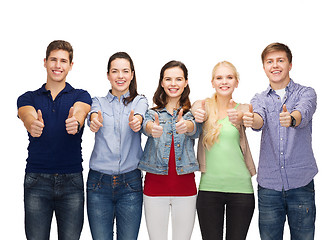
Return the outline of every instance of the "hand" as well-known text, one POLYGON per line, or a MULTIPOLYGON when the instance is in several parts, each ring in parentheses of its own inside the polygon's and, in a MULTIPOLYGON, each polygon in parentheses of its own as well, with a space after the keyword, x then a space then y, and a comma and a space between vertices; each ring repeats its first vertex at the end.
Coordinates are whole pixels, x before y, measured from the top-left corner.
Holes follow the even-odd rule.
POLYGON ((138 132, 141 128, 141 123, 140 119, 134 116, 134 110, 131 110, 129 117, 129 125, 131 129, 135 132, 138 132))
POLYGON ((283 110, 280 114, 279 116, 280 124, 283 127, 290 127, 291 125, 291 120, 292 122, 290 112, 289 113, 285 104, 283 106, 283 110))
POLYGON ((74 107, 71 107, 69 111, 69 113, 68 117, 65 122, 66 130, 68 134, 70 134, 75 135, 78 131, 78 122, 74 115, 74 107))
POLYGON ((182 115, 183 117, 183 109, 180 109, 177 119, 176 126, 176 132, 179 134, 183 134, 187 132, 187 127, 186 122, 183 118, 182 115))
POLYGON ((233 99, 231 99, 229 105, 229 109, 227 111, 228 116, 229 120, 232 124, 236 124, 234 125, 240 124, 240 122, 238 118, 238 112, 234 107, 234 103, 233 99))
POLYGON ((251 104, 249 104, 249 111, 244 113, 243 118, 243 123, 245 127, 252 127, 254 122, 254 115, 253 108, 251 104))
POLYGON ((44 125, 44 121, 42 117, 42 113, 41 110, 38 110, 37 113, 37 119, 32 122, 30 128, 30 133, 32 137, 40 137, 43 131, 44 125))
POLYGON ((201 107, 196 110, 194 114, 195 120, 195 122, 200 123, 204 122, 205 121, 207 117, 206 115, 205 104, 205 100, 202 100, 201 103, 201 107))
POLYGON ((153 122, 152 131, 152 135, 154 138, 158 138, 162 135, 163 131, 163 128, 164 127, 160 126, 159 122, 159 118, 157 113, 155 113, 155 121, 153 122))
POLYGON ((91 131, 96 133, 101 128, 99 127, 103 127, 103 119, 101 111, 99 110, 97 114, 95 114, 95 116, 91 119, 90 128, 91 131))

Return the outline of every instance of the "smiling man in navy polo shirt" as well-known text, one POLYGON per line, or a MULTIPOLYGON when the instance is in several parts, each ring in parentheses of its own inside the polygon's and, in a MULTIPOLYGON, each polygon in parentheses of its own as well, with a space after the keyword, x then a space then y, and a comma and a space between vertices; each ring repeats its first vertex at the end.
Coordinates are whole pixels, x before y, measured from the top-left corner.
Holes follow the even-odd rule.
POLYGON ((66 82, 67 73, 72 69, 73 49, 69 42, 58 40, 50 43, 47 49, 44 63, 47 73, 47 82, 42 87, 35 91, 29 91, 19 97, 17 103, 19 117, 23 122, 28 132, 29 139, 28 154, 24 187, 25 229, 27 239, 49 239, 51 223, 54 211, 56 216, 59 239, 73 240, 80 238, 84 215, 84 190, 82 172, 82 160, 81 145, 84 122, 87 114, 90 110, 91 98, 87 91, 76 89, 66 82))

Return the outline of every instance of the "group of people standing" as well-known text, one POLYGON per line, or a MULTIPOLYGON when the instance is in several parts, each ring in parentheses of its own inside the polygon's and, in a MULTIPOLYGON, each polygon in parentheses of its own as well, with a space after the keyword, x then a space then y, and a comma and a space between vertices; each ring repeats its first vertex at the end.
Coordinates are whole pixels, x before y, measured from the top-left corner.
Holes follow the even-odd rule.
POLYGON ((172 222, 172 240, 190 240, 197 211, 202 238, 213 240, 223 239, 224 221, 226 217, 226 239, 245 239, 256 206, 251 178, 256 172, 245 130, 249 127, 256 131, 262 131, 261 147, 257 178, 258 182, 259 225, 261 240, 282 239, 284 226, 287 215, 292 239, 314 240, 315 216, 314 176, 318 172, 311 145, 312 117, 316 109, 316 92, 311 88, 297 84, 288 76, 292 66, 292 53, 285 44, 274 43, 267 46, 262 53, 263 66, 270 83, 267 90, 254 96, 250 104, 242 104, 234 101, 232 96, 240 81, 238 72, 232 63, 225 61, 217 63, 212 72, 211 84, 215 91, 212 97, 191 104, 189 97, 190 91, 187 68, 182 62, 172 60, 162 67, 157 88, 153 98, 154 108, 148 109, 148 100, 138 92, 134 63, 126 52, 117 52, 110 57, 107 66, 107 77, 112 87, 105 97, 91 98, 87 91, 75 89, 65 80, 73 64, 73 49, 69 42, 57 40, 50 43, 43 63, 47 71, 47 82, 39 90, 26 92, 17 99, 18 114, 28 132, 29 142, 24 188, 25 230, 27 239, 49 239, 52 217, 55 212, 59 239, 68 240, 79 239, 83 227, 84 211, 84 187, 82 171, 81 139, 86 118, 90 130, 95 133, 95 142, 89 164, 90 168, 87 180, 87 212, 92 238, 98 240, 113 239, 115 219, 117 240, 137 239, 141 220, 143 204, 149 239, 156 240, 167 239, 170 213, 172 222), (200 183, 197 190, 194 172, 201 170, 200 183), (143 152, 141 146, 141 133, 147 136, 147 141, 143 152), (194 150, 194 143, 199 137, 197 155, 194 150), (144 189, 142 185, 142 171, 145 171, 144 189))

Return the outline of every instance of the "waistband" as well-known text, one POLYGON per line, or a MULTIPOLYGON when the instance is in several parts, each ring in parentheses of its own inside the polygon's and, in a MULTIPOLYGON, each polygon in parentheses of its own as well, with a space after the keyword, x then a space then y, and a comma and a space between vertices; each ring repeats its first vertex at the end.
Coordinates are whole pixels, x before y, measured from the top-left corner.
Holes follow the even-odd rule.
POLYGON ((93 177, 101 179, 109 179, 121 181, 125 181, 128 179, 142 177, 142 173, 141 170, 137 169, 131 171, 126 173, 113 175, 106 174, 101 172, 90 169, 89 172, 89 177, 93 177))

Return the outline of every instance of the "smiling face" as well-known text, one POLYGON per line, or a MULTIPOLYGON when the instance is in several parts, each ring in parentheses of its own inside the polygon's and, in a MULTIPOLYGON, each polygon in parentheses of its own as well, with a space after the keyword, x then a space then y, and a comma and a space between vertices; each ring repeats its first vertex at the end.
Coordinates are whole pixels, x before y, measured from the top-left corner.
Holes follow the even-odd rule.
POLYGON ((69 52, 68 52, 64 50, 54 50, 50 52, 50 54, 47 59, 44 59, 44 67, 46 68, 47 72, 47 82, 57 82, 62 83, 66 81, 66 77, 68 73, 72 68, 73 62, 70 62, 69 56, 69 52))
POLYGON ((134 73, 131 69, 130 64, 128 60, 123 58, 117 58, 111 62, 109 72, 107 73, 107 77, 111 84, 112 88, 112 93, 113 95, 118 97, 119 98, 123 95, 128 92, 129 88, 129 86, 133 78, 134 73))
POLYGON ((163 80, 161 81, 161 85, 165 92, 169 100, 175 99, 179 99, 188 83, 188 79, 185 79, 183 70, 179 67, 173 67, 165 70, 163 80))
POLYGON ((213 75, 212 84, 213 87, 218 95, 221 96, 231 98, 234 91, 234 89, 238 87, 238 79, 235 72, 234 72, 232 68, 226 65, 222 64, 220 64, 216 69, 213 75))
POLYGON ((271 87, 275 90, 280 89, 282 89, 286 87, 290 81, 289 72, 290 71, 292 67, 292 63, 289 62, 286 52, 282 51, 275 51, 269 53, 265 56, 263 64, 263 68, 266 74, 269 79, 271 87))

